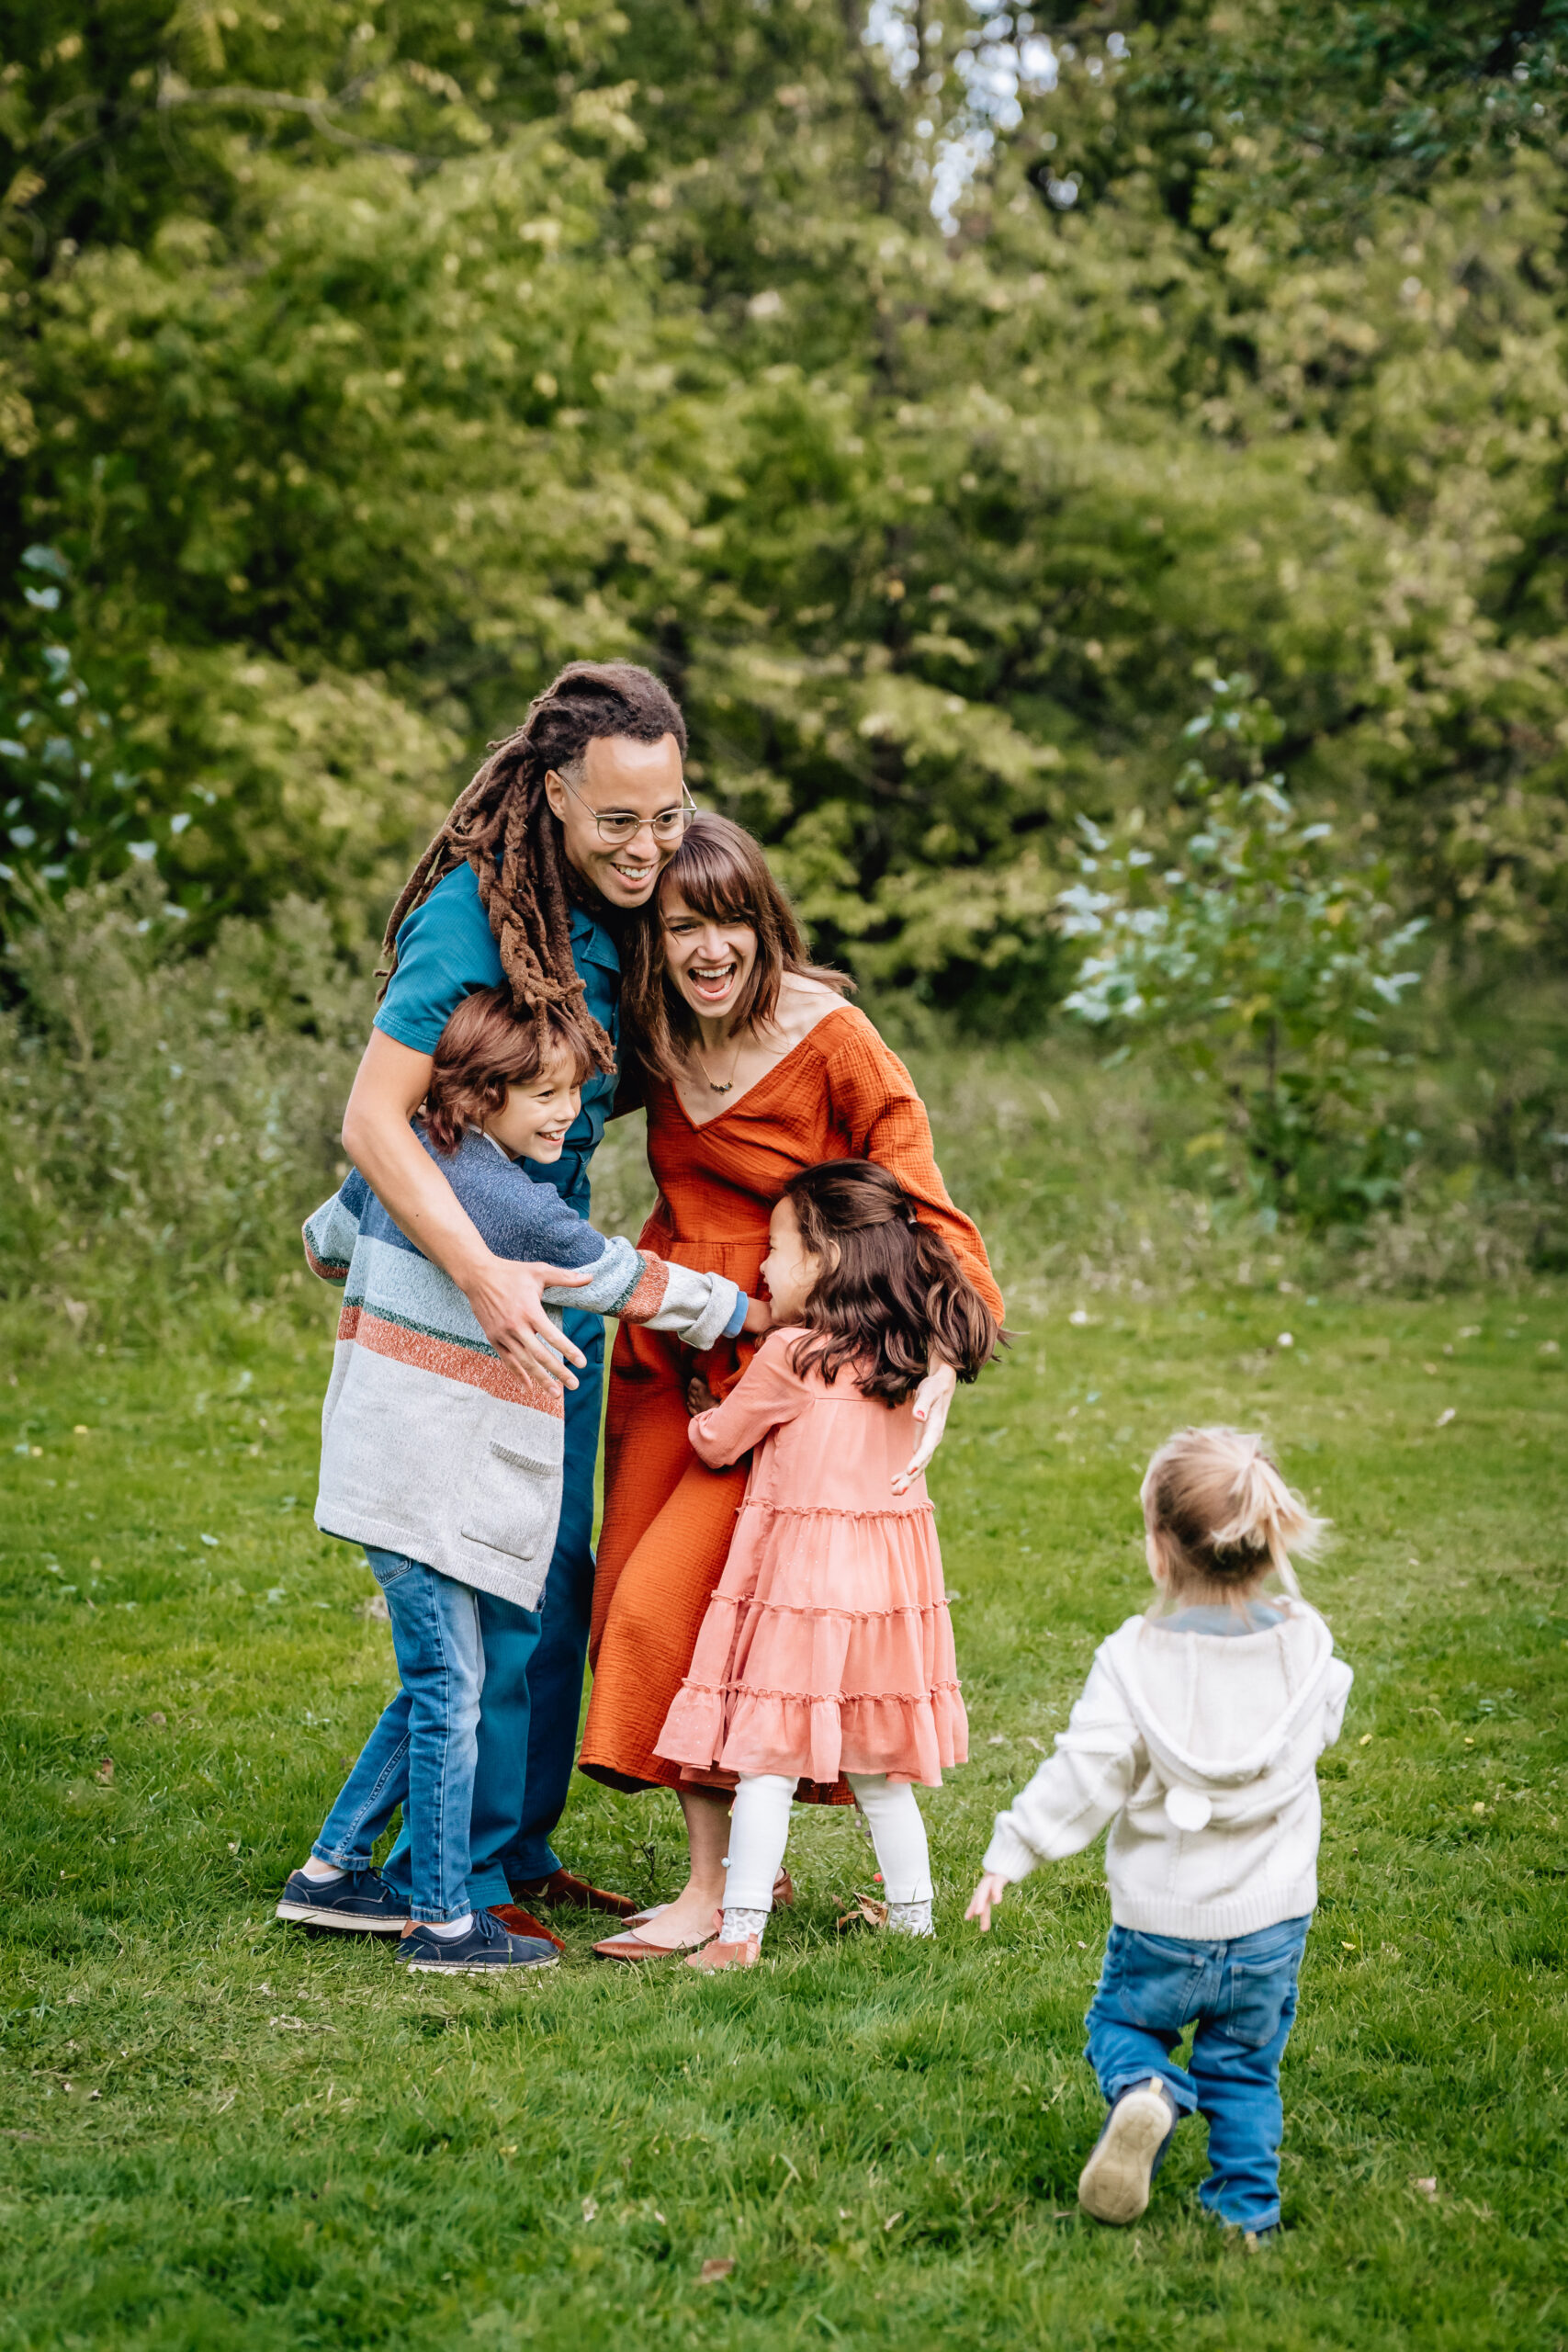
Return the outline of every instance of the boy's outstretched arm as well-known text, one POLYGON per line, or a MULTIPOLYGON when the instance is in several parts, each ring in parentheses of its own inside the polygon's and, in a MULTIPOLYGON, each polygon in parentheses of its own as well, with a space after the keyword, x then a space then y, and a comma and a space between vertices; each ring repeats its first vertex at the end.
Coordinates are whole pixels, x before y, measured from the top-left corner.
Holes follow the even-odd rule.
POLYGON ((964 1915, 965 1920, 978 1920, 982 1934, 989 1931, 992 1907, 1000 1902, 1008 1888, 1014 1882, 998 1871, 987 1871, 981 1877, 964 1915))

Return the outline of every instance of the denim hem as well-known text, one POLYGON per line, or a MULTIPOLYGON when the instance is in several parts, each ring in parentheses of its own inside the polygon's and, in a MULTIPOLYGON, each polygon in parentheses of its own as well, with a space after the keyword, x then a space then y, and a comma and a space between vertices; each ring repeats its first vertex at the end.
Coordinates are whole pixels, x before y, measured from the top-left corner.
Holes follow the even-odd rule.
POLYGON ((1199 2189, 1200 2201, 1209 2218, 1224 2227, 1234 2228, 1261 2235, 1280 2228, 1281 2209, 1278 2201, 1267 2211, 1264 2218, 1257 2218, 1226 2211, 1216 2202, 1210 2203, 1204 2197, 1205 2183, 1199 2189))
POLYGON ((503 1872, 493 1871, 469 1879, 468 1891, 469 1904, 475 1911, 509 1904, 512 1899, 509 1883, 503 1872))
POLYGON ((551 1876, 565 1866, 547 1840, 536 1851, 542 1860, 513 1854, 506 1856, 502 1868, 510 1883, 536 1883, 551 1876))
POLYGON ((1113 2106, 1124 2093, 1145 2085, 1152 2078, 1158 2080, 1176 2108, 1178 2121, 1197 2113, 1197 2098, 1195 2090, 1189 2085, 1182 2084, 1153 2063, 1140 2066, 1122 2076, 1113 2077, 1111 2087, 1104 2093, 1109 2106, 1113 2106))
POLYGON ((329 1863, 335 1869, 345 1871, 363 1871, 371 1868, 370 1852, 351 1853, 325 1849, 318 1841, 310 1848, 312 1858, 329 1863))
POLYGON ((483 1906, 465 1902, 459 1908, 443 1908, 434 1905, 419 1905, 410 1903, 410 1915, 416 1924, 446 1924, 483 1906))

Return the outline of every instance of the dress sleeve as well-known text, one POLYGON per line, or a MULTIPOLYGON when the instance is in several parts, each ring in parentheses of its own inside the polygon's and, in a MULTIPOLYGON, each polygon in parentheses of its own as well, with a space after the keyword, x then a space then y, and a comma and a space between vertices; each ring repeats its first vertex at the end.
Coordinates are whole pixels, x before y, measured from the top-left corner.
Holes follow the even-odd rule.
POLYGON ((978 1228, 953 1204, 936 1163, 929 1118, 910 1074, 863 1016, 835 1023, 836 1036, 827 1050, 827 1080, 836 1124, 849 1134, 852 1152, 886 1167, 916 1203, 922 1221, 942 1235, 999 1323, 1003 1318, 1003 1303, 978 1228))
POLYGON ((689 1440, 699 1457, 711 1469, 728 1467, 761 1442, 771 1430, 795 1419, 806 1407, 808 1389, 790 1365, 788 1350, 800 1332, 793 1328, 770 1333, 739 1381, 721 1404, 694 1418, 688 1425, 689 1440))

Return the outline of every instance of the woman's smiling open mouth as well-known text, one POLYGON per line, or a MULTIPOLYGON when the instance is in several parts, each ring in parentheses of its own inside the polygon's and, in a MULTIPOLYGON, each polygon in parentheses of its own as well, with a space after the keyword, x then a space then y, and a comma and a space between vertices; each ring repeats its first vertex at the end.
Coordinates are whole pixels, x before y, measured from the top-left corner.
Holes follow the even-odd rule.
POLYGON ((733 987, 739 967, 739 959, 732 958, 723 963, 716 965, 700 965, 694 963, 687 967, 688 978, 694 994, 707 1001, 716 1003, 722 1001, 733 987))

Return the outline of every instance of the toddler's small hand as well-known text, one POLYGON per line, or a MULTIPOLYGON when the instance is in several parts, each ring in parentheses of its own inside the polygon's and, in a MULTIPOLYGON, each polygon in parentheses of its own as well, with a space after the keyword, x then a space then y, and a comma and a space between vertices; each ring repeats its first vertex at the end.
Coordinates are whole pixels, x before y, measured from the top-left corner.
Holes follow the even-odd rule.
POLYGON ((988 1872, 982 1876, 964 1915, 966 1920, 977 1920, 983 1934, 990 1928, 992 1906, 1000 1902, 1011 1882, 998 1872, 988 1872))
POLYGON ((686 1394, 689 1414, 694 1417, 714 1408, 718 1401, 701 1375, 694 1375, 689 1382, 686 1394))

